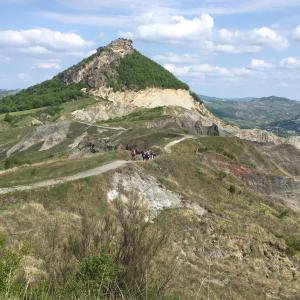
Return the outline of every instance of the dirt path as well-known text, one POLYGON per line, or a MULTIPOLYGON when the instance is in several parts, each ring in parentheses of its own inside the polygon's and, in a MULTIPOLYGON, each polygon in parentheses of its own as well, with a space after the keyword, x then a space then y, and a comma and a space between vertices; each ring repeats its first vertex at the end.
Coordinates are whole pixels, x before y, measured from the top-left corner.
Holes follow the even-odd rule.
MULTIPOLYGON (((0 195, 2 195, 18 191, 25 191, 53 186, 65 183, 70 182, 89 177, 96 176, 123 166, 132 162, 130 161, 121 160, 117 160, 110 163, 88 170, 78 173, 74 175, 57 178, 38 182, 26 185, 23 185, 5 188, 0 188, 0 195)), ((190 135, 186 135, 179 139, 170 142, 163 148, 167 153, 171 153, 171 148, 175 145, 187 139, 192 139, 196 137, 190 135)), ((116 129, 110 127, 110 129, 122 130, 121 128, 116 129)), ((88 125, 94 126, 96 125, 82 123, 88 125)), ((102 126, 99 127, 103 128, 102 126)), ((100 126, 95 126, 98 127, 100 126)))
POLYGON ((165 146, 164 149, 167 153, 171 153, 171 148, 175 145, 187 139, 193 139, 196 137, 192 135, 184 135, 183 137, 177 140, 172 141, 165 146))
POLYGON ((89 128, 92 127, 100 128, 104 129, 113 130, 120 130, 125 131, 126 129, 127 128, 119 127, 113 127, 100 125, 96 125, 92 123, 89 123, 81 121, 75 121, 75 122, 89 126, 89 128))
POLYGON ((128 161, 122 160, 118 160, 92 169, 78 173, 74 175, 59 178, 55 179, 47 180, 27 185, 22 185, 13 187, 5 188, 0 188, 0 195, 2 195, 18 191, 26 191, 41 188, 58 185, 63 183, 70 182, 89 177, 96 176, 123 166, 132 162, 128 161))

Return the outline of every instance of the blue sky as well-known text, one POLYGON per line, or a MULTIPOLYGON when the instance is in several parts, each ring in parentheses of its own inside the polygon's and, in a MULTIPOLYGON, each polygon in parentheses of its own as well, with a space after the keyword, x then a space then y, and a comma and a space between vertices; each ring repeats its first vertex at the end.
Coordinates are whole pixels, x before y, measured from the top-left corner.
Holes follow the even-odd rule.
POLYGON ((133 39, 136 48, 143 53, 161 64, 190 85, 193 90, 201 94, 225 97, 236 97, 278 95, 300 100, 300 0, 188 0, 177 1, 173 0, 154 0, 150 1, 126 0, 75 0, 71 1, 61 0, 0 0, 0 89, 23 88, 47 79, 91 54, 96 48, 107 44, 112 40, 119 37, 125 37, 133 39))

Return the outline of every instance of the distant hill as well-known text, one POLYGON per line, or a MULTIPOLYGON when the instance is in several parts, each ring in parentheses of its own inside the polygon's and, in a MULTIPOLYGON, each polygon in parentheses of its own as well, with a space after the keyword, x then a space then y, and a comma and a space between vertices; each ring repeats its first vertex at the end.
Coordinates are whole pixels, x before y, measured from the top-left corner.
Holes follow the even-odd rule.
POLYGON ((217 116, 228 122, 238 125, 243 128, 256 128, 265 129, 280 135, 300 135, 300 101, 291 100, 286 98, 273 96, 260 98, 227 99, 203 96, 200 96, 206 103, 209 109, 217 116))
POLYGON ((20 90, 8 90, 0 89, 0 99, 6 96, 15 94, 20 90))

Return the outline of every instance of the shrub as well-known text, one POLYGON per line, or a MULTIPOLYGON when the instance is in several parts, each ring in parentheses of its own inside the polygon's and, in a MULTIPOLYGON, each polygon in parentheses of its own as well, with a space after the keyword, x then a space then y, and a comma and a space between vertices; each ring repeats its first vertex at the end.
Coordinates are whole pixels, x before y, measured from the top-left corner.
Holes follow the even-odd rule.
POLYGON ((86 258, 82 261, 80 265, 80 269, 78 273, 78 277, 83 284, 90 290, 91 289, 95 291, 101 290, 105 293, 113 286, 117 278, 118 272, 118 268, 111 255, 102 251, 98 256, 90 256, 86 258))
POLYGON ((9 158, 5 160, 4 163, 4 168, 7 169, 13 168, 16 165, 20 165, 21 163, 18 159, 14 158, 9 158))
POLYGON ((234 185, 230 185, 229 190, 229 192, 233 194, 236 193, 236 187, 234 185))
POLYGON ((201 104, 203 104, 203 102, 201 98, 199 97, 201 96, 199 96, 195 93, 191 91, 190 90, 190 94, 193 98, 193 99, 201 104))
POLYGON ((5 121, 9 123, 12 123, 14 118, 8 113, 7 112, 4 118, 4 122, 5 121))
POLYGON ((19 288, 19 286, 15 279, 16 274, 18 270, 20 263, 20 257, 16 254, 6 249, 5 244, 5 239, 1 234, 0 236, 0 295, 4 296, 8 293, 12 293, 16 292, 19 288))
POLYGON ((300 239, 299 237, 291 236, 290 237, 286 237, 285 239, 287 246, 287 254, 293 256, 299 252, 300 252, 300 239))

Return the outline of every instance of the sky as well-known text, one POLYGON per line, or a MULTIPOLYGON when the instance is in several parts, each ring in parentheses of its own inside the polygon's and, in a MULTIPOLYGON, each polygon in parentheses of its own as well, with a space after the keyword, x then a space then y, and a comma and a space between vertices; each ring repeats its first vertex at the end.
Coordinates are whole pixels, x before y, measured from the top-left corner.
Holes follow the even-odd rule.
POLYGON ((153 0, 149 1, 135 0, 46 0, 0 0, 0 89, 24 88, 51 78, 58 73, 93 53, 98 47, 103 46, 120 37, 133 39, 136 49, 159 63, 189 85, 191 89, 200 94, 226 98, 249 97, 258 97, 274 95, 300 100, 300 0, 177 0, 153 0))

